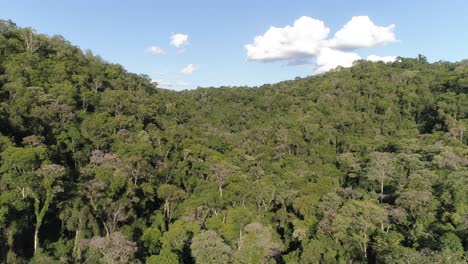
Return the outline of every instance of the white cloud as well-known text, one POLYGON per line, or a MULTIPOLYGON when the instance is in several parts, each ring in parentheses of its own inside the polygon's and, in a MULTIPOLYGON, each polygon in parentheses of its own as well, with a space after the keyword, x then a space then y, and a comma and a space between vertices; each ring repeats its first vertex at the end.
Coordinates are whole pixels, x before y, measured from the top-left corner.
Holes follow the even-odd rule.
POLYGON ((375 62, 379 61, 388 62, 392 62, 396 61, 397 57, 398 56, 383 56, 373 55, 369 55, 367 58, 367 60, 375 62))
POLYGON ((170 44, 177 48, 181 48, 183 46, 188 44, 188 35, 184 34, 178 33, 177 34, 173 34, 170 39, 171 39, 170 44))
POLYGON ((160 47, 154 46, 150 46, 145 49, 146 54, 147 53, 149 53, 153 55, 158 55, 166 53, 164 51, 164 49, 163 51, 160 47))
POLYGON ((334 37, 330 41, 330 47, 338 49, 352 50, 360 48, 368 48, 387 44, 397 41, 394 32, 395 25, 393 24, 386 27, 378 26, 373 23, 368 16, 355 16, 341 29, 335 33, 334 37))
POLYGON ((161 79, 157 79, 152 81, 157 83, 158 87, 163 88, 169 88, 173 87, 173 83, 167 80, 161 79))
POLYGON ((190 83, 183 81, 177 81, 176 83, 175 81, 175 86, 181 87, 185 87, 190 85, 190 83))
POLYGON ((190 86, 190 83, 183 81, 180 80, 176 81, 172 81, 164 79, 157 79, 159 80, 154 80, 158 85, 158 87, 163 88, 178 88, 190 86))
POLYGON ((245 45, 247 52, 247 59, 252 60, 267 61, 286 60, 292 64, 297 64, 311 58, 319 52, 323 44, 329 33, 329 30, 322 21, 304 16, 296 20, 292 26, 289 25, 283 28, 271 27, 262 35, 254 37, 254 43, 245 45))
POLYGON ((196 69, 197 71, 197 67, 192 64, 189 64, 181 70, 181 73, 185 75, 189 75, 193 73, 196 69))
POLYGON ((362 58, 357 54, 352 52, 347 52, 336 50, 329 48, 323 48, 317 56, 316 63, 318 67, 315 71, 317 73, 323 73, 339 66, 346 67, 352 66, 355 61, 362 58))
MULTIPOLYGON (((264 34, 255 37, 253 43, 244 46, 247 52, 247 59, 266 62, 275 61, 285 61, 291 65, 306 64, 315 58, 316 66, 316 73, 323 73, 338 66, 347 67, 352 66, 353 62, 362 58, 358 54, 352 51, 361 48, 367 48, 379 46, 391 43, 397 41, 394 32, 395 25, 390 25, 386 27, 378 26, 373 23, 368 16, 358 16, 352 17, 350 21, 334 34, 333 38, 328 38, 329 29, 322 21, 305 16, 296 20, 292 26, 289 25, 282 28, 274 27, 270 27, 264 34)), ((367 60, 378 61, 394 61, 396 57, 390 56, 382 57, 374 55, 370 55, 367 60)))

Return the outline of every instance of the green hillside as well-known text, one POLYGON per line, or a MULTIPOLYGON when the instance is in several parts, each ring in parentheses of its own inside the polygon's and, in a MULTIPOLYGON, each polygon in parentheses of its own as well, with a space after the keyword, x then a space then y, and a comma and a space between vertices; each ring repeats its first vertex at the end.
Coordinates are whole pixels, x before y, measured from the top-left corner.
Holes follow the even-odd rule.
POLYGON ((176 92, 158 88, 148 76, 129 73, 121 65, 109 63, 89 51, 84 52, 61 37, 38 34, 28 28, 18 28, 13 22, 0 20, 0 262, 9 263, 367 263, 466 263, 468 255, 468 137, 464 134, 468 125, 468 61, 428 63, 425 57, 401 58, 393 63, 358 61, 352 68, 340 68, 324 74, 258 87, 225 87, 176 92))

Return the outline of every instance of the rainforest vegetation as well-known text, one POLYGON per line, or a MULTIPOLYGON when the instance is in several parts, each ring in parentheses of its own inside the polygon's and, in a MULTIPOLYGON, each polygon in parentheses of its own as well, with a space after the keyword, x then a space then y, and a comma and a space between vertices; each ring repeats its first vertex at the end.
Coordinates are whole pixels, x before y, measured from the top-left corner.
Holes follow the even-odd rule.
POLYGON ((465 134, 468 123, 468 61, 429 63, 423 55, 412 58, 400 58, 392 63, 358 61, 352 68, 338 68, 327 73, 258 87, 214 87, 178 92, 162 89, 147 76, 129 73, 120 65, 107 62, 90 51, 83 51, 60 36, 48 36, 27 28, 20 28, 10 21, 0 20, 0 263, 370 263, 466 263, 468 246, 468 138, 465 134))

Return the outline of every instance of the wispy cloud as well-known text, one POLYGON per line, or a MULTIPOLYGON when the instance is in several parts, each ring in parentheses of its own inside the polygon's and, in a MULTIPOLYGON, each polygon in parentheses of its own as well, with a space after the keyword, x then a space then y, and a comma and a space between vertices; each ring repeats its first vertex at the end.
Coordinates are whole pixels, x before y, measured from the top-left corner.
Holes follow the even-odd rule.
POLYGON ((155 46, 150 46, 145 49, 145 52, 153 55, 160 55, 165 53, 164 50, 159 47, 155 46))
POLYGON ((367 58, 367 60, 377 62, 375 61, 392 62, 396 61, 397 57, 398 56, 383 56, 373 55, 369 55, 367 58))
POLYGON ((186 75, 190 75, 195 71, 197 70, 197 67, 192 64, 189 64, 181 70, 180 73, 186 75))
POLYGON ((172 80, 162 79, 158 79, 153 81, 156 82, 159 88, 173 89, 176 90, 190 89, 191 83, 180 80, 172 80))

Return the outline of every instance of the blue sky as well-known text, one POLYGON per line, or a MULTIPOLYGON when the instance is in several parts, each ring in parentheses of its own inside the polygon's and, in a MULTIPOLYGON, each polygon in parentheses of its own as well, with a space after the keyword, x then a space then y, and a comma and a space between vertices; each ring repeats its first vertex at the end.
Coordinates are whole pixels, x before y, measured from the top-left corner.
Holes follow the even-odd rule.
POLYGON ((248 85, 253 86, 306 76, 322 72, 338 63, 349 64, 355 57, 366 58, 370 55, 414 57, 420 53, 426 55, 430 61, 446 60, 457 61, 468 57, 468 1, 459 0, 391 1, 353 1, 345 0, 311 1, 242 0, 222 1, 203 0, 193 1, 164 1, 58 0, 25 1, 17 0, 0 0, 0 19, 11 19, 21 27, 31 26, 39 32, 50 35, 59 34, 83 49, 89 49, 109 62, 121 64, 131 72, 147 74, 163 86, 174 89, 189 89, 198 87, 248 85), (153 54, 147 50, 151 47, 159 47, 165 54, 153 54), (179 47, 170 44, 171 37, 180 33, 178 40, 179 47), (257 36, 263 37, 262 41, 254 42, 257 36), (247 44, 251 44, 251 50, 245 49, 247 44), (321 37, 317 37, 318 31, 323 33, 321 37), (271 26, 278 28, 269 32, 271 26), (183 34, 188 38, 184 44, 183 34), (334 35, 341 30, 343 35, 334 35), (374 34, 366 35, 365 30, 374 34))

